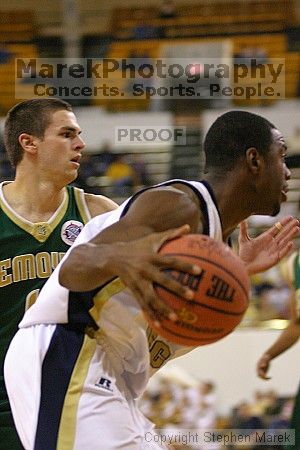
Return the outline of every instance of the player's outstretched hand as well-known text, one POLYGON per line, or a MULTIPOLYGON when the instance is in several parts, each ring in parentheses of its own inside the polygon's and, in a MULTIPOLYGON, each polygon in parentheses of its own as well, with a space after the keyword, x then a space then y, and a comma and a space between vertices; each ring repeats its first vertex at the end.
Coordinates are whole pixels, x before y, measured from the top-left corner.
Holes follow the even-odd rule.
POLYGON ((184 286, 179 282, 174 279, 169 277, 162 269, 171 269, 189 273, 197 276, 202 271, 198 266, 175 257, 157 253, 162 244, 168 240, 187 234, 191 230, 187 224, 182 227, 162 232, 154 233, 129 243, 117 243, 117 250, 115 256, 111 261, 111 264, 116 265, 114 269, 122 281, 131 291, 142 308, 158 326, 161 315, 167 316, 172 320, 176 320, 176 316, 174 312, 161 301, 154 290, 153 283, 158 284, 182 297, 192 299, 194 294, 192 290, 184 286), (128 251, 130 251, 130 258, 128 258, 128 251))
POLYGON ((257 363, 256 370, 258 377, 259 377, 266 380, 270 379, 272 377, 268 377, 267 375, 269 368, 271 360, 271 359, 270 355, 266 354, 265 354, 261 356, 257 363))
POLYGON ((264 271, 275 265, 293 249, 293 240, 299 231, 299 221, 291 216, 288 216, 283 218, 269 229, 253 239, 249 237, 246 221, 241 222, 240 226, 239 243, 239 255, 244 262, 250 275, 264 271))

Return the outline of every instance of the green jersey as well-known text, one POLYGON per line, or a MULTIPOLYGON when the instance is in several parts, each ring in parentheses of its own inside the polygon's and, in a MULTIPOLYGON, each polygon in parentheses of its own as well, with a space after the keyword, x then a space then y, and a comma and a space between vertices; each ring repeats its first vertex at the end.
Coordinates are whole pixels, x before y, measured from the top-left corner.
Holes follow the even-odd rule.
MULTIPOLYGON (((289 428, 294 429, 295 431, 295 445, 291 446, 285 446, 285 449, 288 450, 294 449, 299 450, 300 448, 300 387, 299 385, 297 394, 295 398, 295 401, 292 416, 290 420, 289 428)), ((298 317, 300 317, 300 252, 299 249, 293 261, 293 277, 296 299, 296 305, 298 317)))
MULTIPOLYGON (((8 346, 16 331, 26 309, 35 301, 39 291, 51 274, 65 253, 71 246, 86 222, 91 218, 84 197, 84 192, 80 189, 69 186, 65 188, 64 200, 52 217, 46 222, 32 223, 19 216, 6 202, 2 190, 3 182, 0 186, 0 318, 0 353, 1 363, 0 386, 0 450, 10 449, 18 449, 14 440, 9 405, 6 395, 3 377, 3 363, 8 346)), ((18 364, 16 360, 16 370, 18 370, 18 364)))

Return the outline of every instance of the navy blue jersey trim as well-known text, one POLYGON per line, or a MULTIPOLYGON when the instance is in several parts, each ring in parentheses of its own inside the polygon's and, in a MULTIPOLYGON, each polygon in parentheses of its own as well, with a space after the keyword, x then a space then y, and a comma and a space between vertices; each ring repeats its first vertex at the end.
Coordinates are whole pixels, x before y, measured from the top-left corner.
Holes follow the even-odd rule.
POLYGON ((65 325, 57 325, 48 350, 45 356, 42 367, 41 396, 37 428, 36 432, 34 450, 56 450, 61 416, 65 398, 74 367, 83 344, 84 338, 83 333, 78 333, 72 330, 65 325))
MULTIPOLYGON (((221 225, 222 230, 223 228, 222 220, 221 216, 216 199, 213 191, 211 187, 207 181, 205 180, 201 180, 201 183, 204 184, 208 191, 214 203, 218 213, 221 225)), ((228 244, 231 248, 232 246, 232 240, 230 236, 229 236, 227 240, 227 246, 228 244)))
POLYGON ((218 213, 221 224, 221 228, 223 229, 221 216, 217 202, 215 195, 211 187, 207 181, 205 180, 201 180, 200 182, 205 186, 209 193, 214 203, 218 213))
MULTIPOLYGON (((100 287, 91 291, 80 292, 70 291, 69 290, 68 312, 68 321, 69 325, 73 327, 73 329, 79 331, 84 332, 87 326, 97 330, 98 328, 96 323, 90 315, 88 311, 92 308, 94 304, 93 299, 100 289, 100 287)), ((102 285, 101 289, 104 287, 102 285)))

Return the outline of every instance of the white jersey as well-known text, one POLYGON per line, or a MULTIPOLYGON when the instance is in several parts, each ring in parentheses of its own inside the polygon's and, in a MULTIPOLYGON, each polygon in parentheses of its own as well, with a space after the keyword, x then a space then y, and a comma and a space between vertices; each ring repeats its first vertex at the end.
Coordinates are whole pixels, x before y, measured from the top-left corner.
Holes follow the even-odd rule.
MULTIPOLYGON (((136 399, 144 390, 151 374, 169 360, 187 352, 190 348, 172 344, 152 331, 145 320, 140 308, 130 291, 117 278, 93 291, 81 293, 71 292, 61 286, 58 281, 59 265, 42 290, 36 302, 26 313, 7 353, 4 370, 7 390, 17 430, 26 450, 80 450, 84 449, 95 450, 157 450, 165 447, 148 441, 144 436, 153 436, 152 424, 145 418, 139 409, 136 399)), ((220 218, 212 194, 204 183, 179 181, 191 187, 197 193, 206 224, 205 233, 218 240, 222 239, 220 218)), ((88 241, 108 226, 116 222, 125 214, 136 197, 134 196, 116 210, 92 219, 82 231, 74 246, 88 241)))
MULTIPOLYGON (((139 306, 130 292, 118 278, 95 291, 88 293, 74 293, 61 286, 58 281, 59 266, 42 290, 36 303, 28 310, 20 324, 20 328, 26 327, 36 324, 67 323, 71 325, 81 326, 98 335, 106 335, 122 360, 126 371, 138 373, 145 368, 145 355, 149 353, 151 374, 168 361, 187 352, 190 349, 169 342, 157 335, 147 324, 139 306)), ((204 233, 217 240, 222 242, 222 233, 220 217, 212 194, 208 186, 202 182, 188 182, 180 180, 173 180, 161 185, 167 185, 177 182, 184 183, 191 187, 198 196, 202 211, 206 220, 206 229, 204 233)), ((90 240, 107 227, 117 221, 125 214, 136 197, 134 195, 115 210, 96 217, 87 224, 76 241, 74 245, 78 245, 90 240)))

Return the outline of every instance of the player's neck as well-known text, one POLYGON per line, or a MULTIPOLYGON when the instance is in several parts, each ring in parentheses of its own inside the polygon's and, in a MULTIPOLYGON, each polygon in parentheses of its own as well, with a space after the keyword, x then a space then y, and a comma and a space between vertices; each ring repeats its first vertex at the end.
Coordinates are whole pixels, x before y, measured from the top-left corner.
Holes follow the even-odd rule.
POLYGON ((64 188, 59 189, 50 183, 35 182, 36 180, 27 179, 25 182, 17 177, 12 183, 5 184, 3 188, 3 194, 5 199, 11 208, 23 218, 32 222, 41 222, 48 221, 63 201, 64 195, 64 188))
POLYGON ((230 177, 227 172, 226 179, 223 175, 219 177, 215 175, 204 177, 210 185, 214 193, 216 199, 222 222, 223 233, 223 237, 227 238, 233 231, 241 221, 248 217, 251 213, 247 200, 248 196, 242 185, 238 184, 237 177, 230 177), (236 195, 238 191, 239 195, 236 195))

